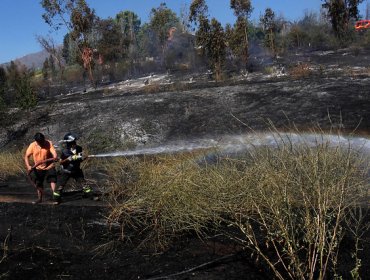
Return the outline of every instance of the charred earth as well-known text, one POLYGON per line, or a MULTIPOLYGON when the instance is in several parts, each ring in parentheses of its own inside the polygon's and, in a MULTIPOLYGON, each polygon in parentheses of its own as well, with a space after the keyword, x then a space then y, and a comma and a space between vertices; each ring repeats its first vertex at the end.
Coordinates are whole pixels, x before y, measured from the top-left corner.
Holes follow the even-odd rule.
MULTIPOLYGON (((334 52, 317 52, 306 54, 293 54, 266 65, 259 61, 259 68, 264 70, 244 75, 233 75, 221 83, 216 83, 205 74, 190 74, 182 75, 177 73, 155 74, 87 90, 73 89, 69 92, 44 98, 35 109, 25 112, 13 108, 2 119, 0 137, 0 149, 12 151, 20 150, 31 141, 35 132, 41 131, 56 143, 69 131, 76 132, 91 154, 160 146, 199 139, 218 139, 226 135, 237 135, 254 131, 261 132, 270 128, 271 122, 277 129, 285 131, 295 127, 302 131, 307 131, 316 126, 325 131, 338 130, 367 137, 370 132, 370 53, 347 50, 334 52)), ((46 203, 35 206, 28 203, 34 194, 26 178, 12 178, 0 183, 0 241, 2 245, 0 255, 0 279, 215 279, 273 279, 271 272, 252 259, 249 252, 244 251, 229 240, 219 235, 202 240, 190 234, 179 238, 164 252, 142 251, 136 250, 136 244, 116 244, 111 236, 115 226, 108 227, 104 219, 110 208, 104 200, 90 201, 80 199, 78 192, 67 198, 65 203, 55 207, 46 203)), ((361 275, 370 274, 370 265, 368 256, 370 236, 367 231, 362 258, 361 275)), ((348 271, 344 261, 351 258, 349 252, 343 251, 342 271, 348 271)))

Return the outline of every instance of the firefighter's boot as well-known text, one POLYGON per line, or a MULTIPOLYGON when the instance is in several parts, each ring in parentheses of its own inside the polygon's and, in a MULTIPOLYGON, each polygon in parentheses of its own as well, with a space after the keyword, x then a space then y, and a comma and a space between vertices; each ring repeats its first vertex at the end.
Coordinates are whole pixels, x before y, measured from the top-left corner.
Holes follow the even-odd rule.
POLYGON ((53 198, 54 204, 59 205, 61 202, 61 193, 58 191, 54 191, 53 194, 53 198))
POLYGON ((83 198, 92 198, 93 195, 92 190, 89 186, 84 186, 83 189, 83 198))

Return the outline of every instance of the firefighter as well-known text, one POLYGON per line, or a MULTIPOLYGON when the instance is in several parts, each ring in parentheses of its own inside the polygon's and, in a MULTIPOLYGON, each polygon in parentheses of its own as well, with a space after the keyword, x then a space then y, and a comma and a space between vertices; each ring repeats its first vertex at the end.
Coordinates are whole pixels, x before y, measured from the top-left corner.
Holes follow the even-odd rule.
POLYGON ((58 179, 58 191, 62 194, 65 186, 70 178, 72 178, 80 185, 84 188, 82 189, 84 197, 92 197, 92 190, 86 182, 83 171, 81 168, 81 163, 84 159, 82 154, 83 150, 81 146, 77 145, 77 136, 72 133, 67 133, 64 138, 61 142, 65 143, 65 147, 62 151, 60 159, 60 167, 61 165, 60 173, 58 179))
POLYGON ((37 204, 42 202, 43 198, 43 186, 45 179, 50 185, 53 193, 53 197, 56 202, 59 200, 60 195, 56 190, 56 186, 57 176, 54 162, 57 160, 57 154, 55 149, 51 141, 45 139, 45 136, 39 132, 34 135, 34 141, 27 148, 24 159, 25 163, 29 176, 37 191, 38 199, 32 203, 37 204), (31 166, 30 161, 31 156, 33 159, 35 165, 31 166))

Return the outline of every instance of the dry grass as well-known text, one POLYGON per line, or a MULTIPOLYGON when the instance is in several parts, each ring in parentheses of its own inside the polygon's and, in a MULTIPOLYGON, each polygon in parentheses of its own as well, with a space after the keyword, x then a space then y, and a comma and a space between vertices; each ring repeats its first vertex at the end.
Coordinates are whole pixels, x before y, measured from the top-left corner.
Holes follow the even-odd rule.
POLYGON ((143 88, 143 92, 149 94, 157 93, 161 91, 161 87, 160 83, 156 82, 153 82, 149 84, 144 86, 143 88))
MULTIPOLYGON (((212 177, 218 174, 212 171, 214 167, 202 168, 194 161, 194 154, 186 155, 176 156, 170 155, 157 158, 147 158, 132 164, 127 160, 121 160, 119 170, 112 168, 111 194, 112 210, 109 219, 113 222, 119 222, 125 227, 141 228, 141 233, 144 237, 143 245, 154 244, 159 247, 164 247, 171 238, 185 232, 195 232, 201 236, 210 225, 210 221, 216 221, 223 207, 215 201, 221 202, 224 184, 214 184, 212 177), (212 193, 207 187, 212 183, 212 193)), ((122 238, 126 238, 124 229, 122 238)))
POLYGON ((358 205, 368 190, 368 180, 365 167, 360 155, 347 146, 333 148, 328 142, 318 143, 314 148, 306 144, 294 146, 287 142, 276 149, 268 148, 264 151, 256 150, 251 153, 253 160, 247 171, 256 174, 249 183, 254 191, 250 194, 252 205, 248 204, 242 207, 243 211, 236 213, 234 223, 243 233, 245 238, 241 240, 257 253, 271 267, 278 279, 325 279, 328 272, 335 273, 340 241, 357 220, 353 218, 345 227, 344 223, 349 211, 358 205))
POLYGON ((290 68, 289 70, 289 74, 290 74, 292 78, 297 79, 305 78, 310 76, 312 73, 312 71, 309 64, 305 63, 300 63, 302 64, 299 64, 290 68))
POLYGON ((353 67, 347 67, 344 69, 344 73, 348 76, 354 79, 364 77, 369 77, 370 75, 370 68, 368 67, 363 67, 359 68, 353 67))
POLYGON ((0 181, 5 180, 7 177, 22 174, 23 171, 24 173, 25 168, 23 158, 24 154, 23 151, 20 151, 16 153, 12 152, 4 152, 0 153, 0 181))
POLYGON ((132 231, 143 240, 141 245, 164 248, 171 239, 185 233, 190 232, 203 236, 211 229, 216 230, 226 224, 238 230, 238 234, 229 236, 255 251, 275 273, 278 279, 324 279, 328 272, 335 273, 340 241, 359 220, 354 209, 366 195, 369 185, 366 162, 348 145, 334 147, 328 142, 318 140, 316 146, 304 143, 293 145, 291 141, 277 134, 278 147, 255 147, 246 154, 237 158, 223 158, 211 164, 200 160, 203 154, 195 153, 145 158, 139 160, 119 159, 109 162, 111 211, 108 218, 110 222, 121 224, 121 239, 130 239, 132 231))

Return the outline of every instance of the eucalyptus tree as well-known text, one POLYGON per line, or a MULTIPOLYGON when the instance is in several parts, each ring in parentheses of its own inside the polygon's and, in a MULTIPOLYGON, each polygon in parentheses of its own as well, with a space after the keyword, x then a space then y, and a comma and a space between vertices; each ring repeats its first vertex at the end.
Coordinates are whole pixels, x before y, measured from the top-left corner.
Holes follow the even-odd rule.
POLYGON ((89 72, 91 81, 94 83, 92 72, 93 65, 91 45, 89 38, 93 29, 96 20, 95 11, 88 6, 85 0, 41 0, 41 4, 45 11, 45 12, 42 16, 46 23, 50 25, 53 28, 57 30, 64 26, 68 29, 71 38, 76 44, 80 56, 78 62, 89 72))
POLYGON ((223 28, 220 23, 213 17, 210 24, 209 36, 208 45, 207 43, 208 54, 215 71, 215 76, 217 81, 221 80, 222 76, 222 71, 223 65, 225 61, 226 50, 225 33, 223 28))
POLYGON ((141 25, 141 21, 137 14, 131 11, 122 11, 117 14, 114 19, 116 24, 119 28, 120 33, 119 44, 121 48, 125 54, 125 56, 128 61, 130 65, 130 70, 136 73, 135 67, 135 63, 134 63, 137 59, 139 54, 138 41, 138 34, 140 30, 141 25))
POLYGON ((121 39, 121 35, 120 28, 116 23, 114 19, 108 18, 109 19, 98 20, 96 29, 99 34, 99 38, 97 44, 98 49, 101 56, 103 57, 105 62, 115 62, 123 59, 127 54, 125 50, 121 47, 119 43, 121 39))
POLYGON ((321 0, 325 3, 321 4, 323 8, 326 9, 328 17, 329 17, 333 30, 335 34, 338 38, 343 38, 348 30, 350 21, 352 19, 358 20, 359 16, 359 11, 358 6, 365 0, 321 0))
POLYGON ((165 3, 161 3, 159 7, 151 9, 150 20, 150 26, 156 35, 161 48, 162 56, 162 66, 163 66, 165 54, 168 42, 172 39, 172 32, 177 29, 179 29, 179 25, 180 21, 176 14, 172 10, 167 7, 165 3))
POLYGON ((277 26, 276 21, 275 14, 271 8, 266 8, 265 12, 263 16, 261 16, 260 21, 262 25, 265 32, 265 44, 275 56, 276 54, 276 38, 277 26))
POLYGON ((225 28, 225 33, 227 45, 232 54, 232 57, 238 62, 238 66, 242 64, 245 69, 247 68, 248 56, 248 45, 246 45, 245 29, 248 28, 247 23, 244 18, 238 18, 234 25, 227 24, 225 28))
POLYGON ((233 47, 235 53, 242 58, 245 68, 247 68, 247 64, 249 51, 248 28, 248 20, 253 10, 252 5, 250 0, 230 0, 230 7, 234 10, 234 14, 237 18, 237 21, 235 25, 234 34, 235 38, 234 42, 238 44, 233 47))
POLYGON ((189 17, 190 22, 194 22, 195 24, 199 23, 199 19, 202 18, 208 18, 208 5, 207 5, 205 0, 193 0, 190 6, 190 10, 189 17))
POLYGON ((158 39, 151 27, 149 23, 144 23, 141 27, 139 31, 137 36, 138 48, 138 54, 141 58, 141 59, 145 60, 146 57, 154 57, 158 55, 158 42, 157 44, 158 39))
POLYGON ((209 38, 210 27, 210 23, 208 17, 208 7, 205 0, 193 0, 190 6, 189 21, 195 24, 198 28, 195 33, 196 37, 196 43, 202 55, 207 56, 207 46, 209 38))
POLYGON ((220 80, 223 66, 225 61, 226 53, 226 35, 224 29, 218 21, 214 18, 209 22, 208 15, 208 7, 205 0, 194 0, 190 7, 189 20, 199 27, 198 28, 195 33, 196 37, 196 45, 200 50, 202 55, 205 55, 209 60, 209 62, 213 68, 215 75, 216 80, 220 80))
POLYGON ((120 42, 121 47, 123 48, 128 55, 134 57, 137 50, 137 35, 140 29, 141 24, 141 20, 139 19, 138 15, 131 11, 120 11, 115 17, 115 21, 118 26, 121 33, 122 34, 120 42))

